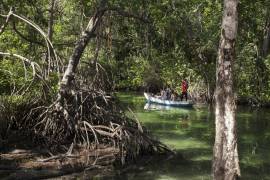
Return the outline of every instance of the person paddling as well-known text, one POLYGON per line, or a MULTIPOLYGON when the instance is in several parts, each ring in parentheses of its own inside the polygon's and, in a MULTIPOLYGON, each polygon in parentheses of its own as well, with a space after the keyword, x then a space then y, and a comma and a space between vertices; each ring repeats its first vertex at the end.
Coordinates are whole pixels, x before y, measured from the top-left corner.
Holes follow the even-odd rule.
POLYGON ((187 93, 188 87, 188 83, 186 79, 185 78, 182 82, 181 87, 182 91, 181 98, 181 102, 183 99, 185 95, 186 102, 188 97, 187 98, 188 94, 187 93))

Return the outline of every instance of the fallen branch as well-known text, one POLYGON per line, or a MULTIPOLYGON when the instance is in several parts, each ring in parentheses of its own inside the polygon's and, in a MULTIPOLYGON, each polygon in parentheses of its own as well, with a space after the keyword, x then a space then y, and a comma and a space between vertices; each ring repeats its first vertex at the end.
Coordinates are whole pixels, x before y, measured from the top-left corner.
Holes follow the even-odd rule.
POLYGON ((65 155, 59 154, 61 155, 54 156, 44 159, 39 159, 36 161, 41 162, 47 162, 58 159, 73 158, 77 158, 81 156, 77 155, 65 155))

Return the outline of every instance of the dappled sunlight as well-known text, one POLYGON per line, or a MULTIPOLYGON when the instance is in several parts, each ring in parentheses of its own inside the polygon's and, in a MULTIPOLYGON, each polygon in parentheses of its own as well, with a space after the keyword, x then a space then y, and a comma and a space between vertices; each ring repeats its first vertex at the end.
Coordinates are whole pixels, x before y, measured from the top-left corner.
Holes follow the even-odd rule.
POLYGON ((212 159, 212 154, 210 151, 209 154, 200 154, 196 156, 191 158, 192 161, 211 161, 212 159))
POLYGON ((177 178, 175 177, 171 177, 167 175, 161 175, 156 179, 159 180, 177 180, 177 178))
MULTIPOLYGON (((160 139, 164 143, 176 151, 177 155, 168 161, 161 160, 159 164, 151 163, 143 167, 145 171, 135 172, 128 172, 127 175, 133 174, 133 178, 128 178, 133 180, 142 179, 183 179, 194 180, 211 179, 212 148, 214 141, 214 114, 208 107, 202 106, 190 109, 174 108, 167 108, 144 110, 145 101, 143 96, 135 95, 136 96, 120 95, 121 102, 123 98, 125 104, 130 106, 139 120, 152 134, 160 139)), ((266 110, 258 111, 239 107, 236 115, 238 123, 238 142, 241 170, 243 179, 266 179, 270 177, 270 155, 268 155, 270 150, 270 132, 270 123, 268 126, 269 114, 266 110)), ((121 176, 117 178, 122 179, 121 176)))
POLYGON ((255 167, 257 167, 263 164, 264 162, 264 157, 260 156, 262 155, 256 154, 249 154, 251 155, 246 154, 245 155, 241 160, 242 163, 248 166, 255 167))
POLYGON ((189 138, 174 138, 176 139, 170 138, 162 138, 161 136, 160 140, 164 143, 165 143, 171 147, 178 150, 186 150, 195 148, 206 149, 210 148, 210 145, 206 143, 199 140, 197 140, 191 137, 189 138))

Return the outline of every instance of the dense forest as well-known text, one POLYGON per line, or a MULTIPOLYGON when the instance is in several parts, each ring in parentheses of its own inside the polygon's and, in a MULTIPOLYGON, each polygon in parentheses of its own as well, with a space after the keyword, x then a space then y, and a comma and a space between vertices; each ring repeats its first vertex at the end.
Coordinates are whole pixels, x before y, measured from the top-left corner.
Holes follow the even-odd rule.
MULTIPOLYGON (((106 153, 123 163, 145 153, 173 153, 167 146, 154 139, 136 118, 127 118, 120 108, 114 93, 120 91, 149 91, 155 93, 166 87, 170 87, 181 93, 181 82, 185 77, 189 83, 189 96, 194 102, 213 103, 217 102, 217 108, 223 108, 216 120, 222 130, 226 129, 221 122, 227 122, 226 117, 234 124, 234 102, 258 107, 270 105, 270 1, 234 0, 219 1, 215 0, 165 0, 161 1, 133 0, 110 1, 104 0, 1 0, 0 7, 0 146, 9 146, 9 137, 13 129, 30 138, 30 144, 34 142, 42 147, 47 146, 51 152, 60 153, 55 159, 71 156, 73 151, 81 153, 82 144, 88 149, 106 146, 115 148, 106 153), (223 64, 228 65, 229 76, 219 76, 223 64), (226 23, 231 20, 224 16, 232 14, 237 23, 233 24, 231 29, 226 23), (224 102, 232 106, 229 110, 223 107, 224 102), (235 8, 229 9, 234 2, 235 8), (225 94, 227 98, 222 98, 225 94)), ((228 143, 230 158, 237 157, 233 169, 239 169, 232 174, 223 174, 225 178, 234 179, 240 175, 237 151, 237 145, 229 142, 218 142, 217 138, 223 138, 216 135, 216 151, 220 151, 217 146, 221 144, 228 143)), ((214 172, 214 179, 220 179, 220 172, 214 172)), ((235 137, 235 127, 231 127, 235 137)), ((111 163, 111 158, 105 163, 111 163)), ((217 160, 219 155, 215 154, 217 160)))
MULTIPOLYGON (((108 81, 106 88, 120 90, 126 89, 137 90, 148 87, 159 88, 168 85, 179 89, 182 78, 187 77, 190 82, 190 90, 194 96, 205 98, 211 102, 215 87, 215 71, 222 12, 222 3, 218 1, 155 1, 151 2, 145 1, 110 1, 99 27, 95 31, 91 40, 85 50, 77 73, 87 73, 83 70, 98 60, 98 64, 105 70, 108 81)), ((1 79, 1 94, 20 94, 32 81, 31 67, 27 67, 27 74, 20 60, 10 60, 18 58, 3 54, 4 53, 16 54, 26 58, 37 64, 44 71, 42 75, 54 92, 58 85, 58 78, 57 71, 62 72, 79 36, 86 26, 97 7, 96 1, 56 1, 2 1, 1 6, 2 21, 1 36, 2 66, 1 79), (13 7, 13 12, 17 15, 25 18, 35 24, 34 26, 17 17, 10 17, 8 24, 4 23, 11 7, 13 7), (48 47, 44 35, 51 40, 54 49, 48 52, 48 47), (57 60, 45 60, 54 58, 54 50, 57 55, 57 60), (43 31, 43 36, 38 30, 43 31)), ((246 0, 239 3, 239 22, 238 39, 236 47, 235 78, 237 94, 239 99, 244 98, 258 104, 269 101, 269 72, 269 5, 269 1, 261 1, 255 2, 246 0)), ((41 85, 36 83, 27 91, 38 93, 41 85)))

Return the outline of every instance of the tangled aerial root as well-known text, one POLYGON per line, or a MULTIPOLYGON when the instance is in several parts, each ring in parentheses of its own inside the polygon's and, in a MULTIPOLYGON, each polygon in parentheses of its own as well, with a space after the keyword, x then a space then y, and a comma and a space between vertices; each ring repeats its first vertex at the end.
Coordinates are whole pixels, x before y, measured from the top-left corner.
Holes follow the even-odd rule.
POLYGON ((107 96, 101 91, 80 90, 78 91, 61 103, 57 102, 48 107, 44 107, 41 112, 39 108, 39 116, 34 127, 36 135, 52 149, 57 149, 60 147, 64 147, 70 153, 76 145, 83 146, 87 149, 96 149, 101 143, 119 150, 118 157, 123 164, 128 159, 133 159, 142 154, 152 153, 160 153, 171 152, 167 147, 158 141, 153 139, 145 129, 140 125, 139 121, 132 119, 126 117, 124 113, 120 110, 115 102, 113 97, 107 96))

